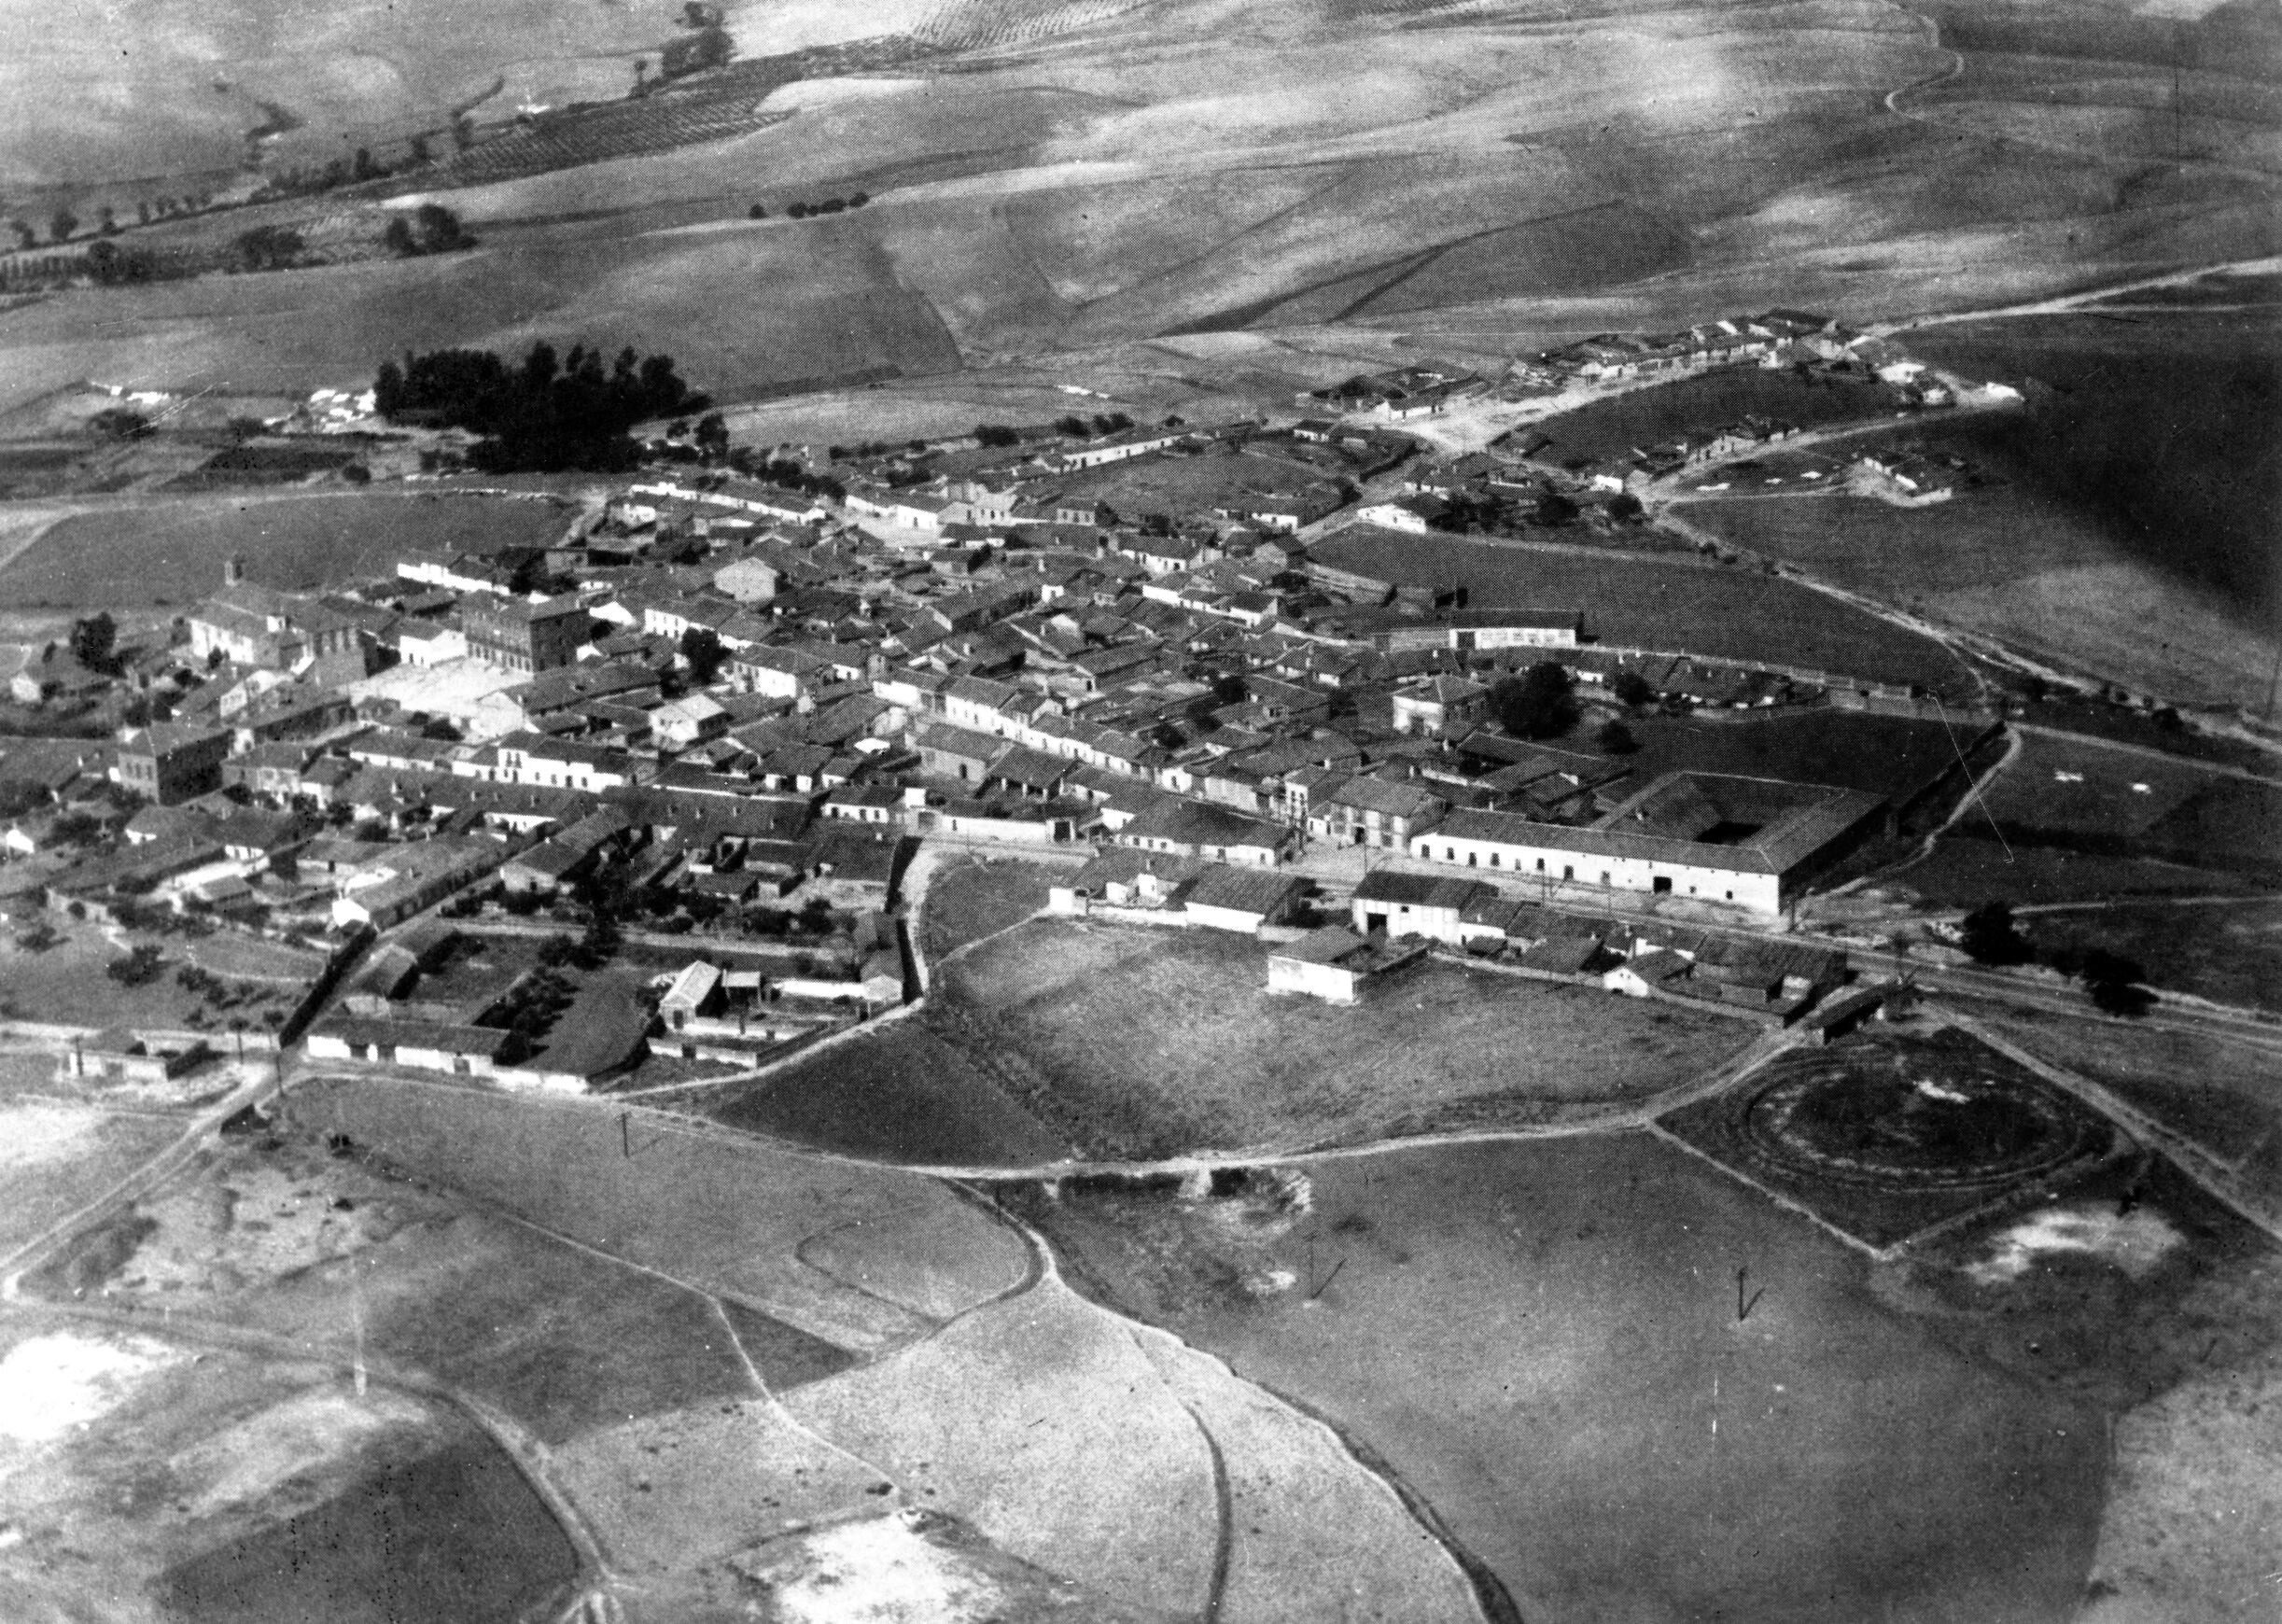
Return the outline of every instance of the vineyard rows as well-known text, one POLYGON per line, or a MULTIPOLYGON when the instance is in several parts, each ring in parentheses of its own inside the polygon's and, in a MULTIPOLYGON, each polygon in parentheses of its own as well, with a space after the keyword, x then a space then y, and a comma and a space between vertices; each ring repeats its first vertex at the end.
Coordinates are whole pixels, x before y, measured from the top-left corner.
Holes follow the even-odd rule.
POLYGON ((942 48, 962 49, 1019 44, 1101 22, 1135 9, 1147 0, 946 0, 913 30, 917 38, 942 48))
POLYGON ((436 173, 443 184, 460 186, 488 183, 746 134, 791 118, 790 110, 763 110, 759 104, 768 91, 739 84, 720 91, 663 94, 641 100, 566 113, 504 133, 454 157, 436 173))

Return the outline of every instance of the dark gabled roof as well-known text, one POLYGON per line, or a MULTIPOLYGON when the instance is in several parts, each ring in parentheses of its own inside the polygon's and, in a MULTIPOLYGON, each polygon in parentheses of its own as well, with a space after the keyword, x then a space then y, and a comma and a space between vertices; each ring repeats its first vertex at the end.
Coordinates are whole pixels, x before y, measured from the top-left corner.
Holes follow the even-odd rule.
POLYGON ((1295 890, 1305 890, 1309 881, 1275 870, 1241 869, 1224 864, 1210 864, 1190 882, 1183 900, 1187 904, 1266 915, 1280 906, 1295 890))
POLYGON ((1485 893, 1493 893, 1493 889, 1480 882, 1429 875, 1414 875, 1380 868, 1366 875, 1353 894, 1355 902, 1377 902, 1463 911, 1485 893))

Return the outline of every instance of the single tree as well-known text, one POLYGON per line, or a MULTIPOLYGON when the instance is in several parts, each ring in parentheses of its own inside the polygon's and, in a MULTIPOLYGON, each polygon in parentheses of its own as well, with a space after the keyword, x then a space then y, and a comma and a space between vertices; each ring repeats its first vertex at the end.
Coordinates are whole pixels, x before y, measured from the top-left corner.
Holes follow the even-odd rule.
POLYGON ((767 218, 767 212, 764 206, 758 203, 754 203, 749 210, 749 217, 754 220, 761 220, 767 218))
POLYGON ((693 625, 683 633, 679 642, 679 652, 689 667, 692 685, 701 688, 711 685, 727 657, 727 651, 717 634, 708 628, 693 625))
POLYGON ((2034 948, 2017 929, 2010 905, 2000 900, 1990 900, 1965 916, 1960 923, 1960 943, 1967 954, 1978 963, 2000 967, 2025 964, 2034 958, 2034 948))
POLYGON ((118 223, 115 210, 111 205, 105 204, 99 208, 98 229, 101 234, 106 236, 116 235, 120 228, 118 223))
POLYGON ((1520 677, 1505 679, 1491 687, 1487 700, 1491 713, 1510 735, 1520 738, 1542 739, 1563 735, 1575 724, 1579 714, 1569 672, 1557 663, 1547 662, 1535 665, 1520 677))
POLYGON ((28 250, 36 245, 36 232, 30 223, 21 218, 13 218, 8 223, 10 231, 17 236, 19 249, 28 250))
POLYGON ((1622 522, 1630 522, 1642 518, 1645 509, 1637 496, 1628 491, 1619 493, 1613 497, 1606 505, 1606 511, 1611 518, 1622 522))
POLYGON ((431 162, 431 151, 427 135, 415 133, 409 140, 409 161, 413 166, 424 166, 431 162))
POLYGON ((708 460, 718 462, 727 459, 730 448, 730 436, 723 414, 716 411, 702 417, 695 426, 694 438, 697 449, 708 460))
POLYGON ((383 233, 382 242, 386 249, 400 258, 413 257, 419 251, 409 222, 399 216, 390 219, 383 233))
POLYGON ((1612 693, 1621 703, 1634 709, 1645 708, 1656 704, 1659 696, 1655 686, 1637 671, 1628 670, 1619 673, 1612 683, 1612 693))
POLYGON ((67 209, 59 207, 52 215, 49 223, 50 240, 58 244, 69 241, 77 230, 79 222, 67 209))
POLYGON ((381 177, 385 173, 375 161, 370 147, 358 147, 354 153, 352 171, 355 181, 363 182, 381 177))
POLYGON ((426 203, 417 207, 414 216, 414 225, 422 251, 427 253, 443 253, 472 245, 473 240, 465 233, 458 217, 450 209, 435 203, 426 203))
POLYGON ((94 616, 74 622, 70 634, 70 646, 74 657, 90 670, 107 674, 113 672, 116 653, 117 625, 107 611, 100 611, 94 616))
POLYGON ((1575 519, 1579 511, 1576 503, 1562 493, 1548 489, 1538 499, 1534 511, 1536 522, 1542 525, 1556 526, 1565 525, 1575 519))
POLYGON ((1597 747, 1604 753, 1612 755, 1624 755, 1636 752, 1640 747, 1631 732, 1621 720, 1611 719, 1595 735, 1597 747))

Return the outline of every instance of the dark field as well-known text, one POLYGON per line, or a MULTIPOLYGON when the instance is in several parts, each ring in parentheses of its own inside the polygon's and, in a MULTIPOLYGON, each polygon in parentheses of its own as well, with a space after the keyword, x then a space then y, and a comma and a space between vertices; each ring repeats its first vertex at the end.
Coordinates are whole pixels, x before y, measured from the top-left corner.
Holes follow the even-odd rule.
POLYGON ((1432 1505, 1452 1535, 1501 1578, 1524 1618, 1818 1624, 1858 1619, 2058 1624, 2076 1616, 2103 1498, 2103 1444, 2097 1415, 2026 1384, 1983 1371, 1872 1299, 1860 1261, 1827 1237, 1679 1151, 1641 1134, 1428 1149, 1304 1165, 1313 1203, 1302 1213, 1083 1192, 1030 1211, 1085 1284, 1336 1421, 1432 1505), (1765 1294, 1739 1324, 1734 1275, 1765 1294))
POLYGON ((2030 903, 2104 900, 2118 897, 2207 894, 2215 880, 2208 872, 2154 860, 2116 857, 2042 847, 2003 846, 1994 837, 1976 808, 1940 838, 1932 855, 1895 874, 1888 883, 1914 893, 1933 906, 1968 909, 1992 899, 2030 903))
POLYGON ((1580 609, 1591 635, 1605 643, 1832 670, 1890 682, 1921 684, 1958 700, 1970 695, 1973 683, 1961 665, 1936 642, 1793 582, 1743 569, 1667 563, 1631 557, 1595 558, 1434 536, 1392 538, 1371 531, 1366 539, 1338 535, 1309 548, 1324 563, 1405 584, 1465 586, 1472 608, 1580 609))
POLYGON ((2282 786, 2211 773, 2190 762, 2112 749, 2095 741, 2038 732, 2026 735, 2020 756, 1982 791, 1987 816, 1961 819, 1954 833, 1967 838, 1995 837, 1990 819, 2015 847, 2044 847, 2113 858, 2150 859, 2218 872, 2282 878, 2282 786))
POLYGON ((1752 414, 1785 422, 1808 429, 1886 416, 1897 408, 1898 398, 1882 383, 1806 383, 1789 372, 1752 367, 1729 368, 1627 393, 1544 420, 1537 427, 1554 441, 1537 455, 1548 461, 1625 459, 1635 450, 1702 436, 1752 414))
POLYGON ((277 588, 312 588, 392 572, 396 557, 405 547, 484 552, 511 545, 545 545, 560 535, 568 515, 552 502, 345 493, 276 498, 216 499, 77 516, 56 525, 0 572, 0 592, 18 607, 182 607, 202 600, 220 584, 223 560, 233 553, 245 555, 249 581, 277 588))
POLYGON ((171 1615, 200 1624, 277 1624, 281 1620, 323 1619, 328 1624, 424 1624, 441 1619, 508 1619, 518 1616, 576 1573, 575 1553, 548 1511, 509 1461, 486 1441, 470 1440, 413 1463, 375 1473, 332 1502, 301 1516, 252 1533, 172 1569, 161 1585, 171 1615))
POLYGON ((1902 805, 1957 766, 1960 754, 1972 751, 1980 728, 1962 720, 1951 728, 1937 722, 1818 709, 1798 714, 1727 721, 1654 716, 1628 719, 1626 724, 1642 748, 1625 760, 1642 785, 1666 772, 1684 770, 1781 778, 1871 792, 1902 805))
POLYGON ((1050 881, 1062 869, 1033 863, 998 860, 987 861, 947 861, 931 875, 921 910, 919 938, 928 963, 931 968, 955 949, 1019 922, 1047 906, 1050 881))
POLYGON ((2040 946, 2102 947, 2137 960, 2146 970, 2148 985, 2242 1007, 2254 1007, 2282 1013, 2282 897, 2271 901, 2202 905, 2149 903, 2035 915, 2028 920, 2031 938, 2040 946))
POLYGON ((1869 1248, 1890 1248, 1915 1233, 1996 1201, 2013 1185, 2093 1164, 2108 1151, 2112 1136, 2104 1122, 2004 1056, 1961 1031, 1946 1029, 1921 1034, 1863 1033, 1821 1049, 1787 1053, 1740 1085, 1661 1118, 1659 1126, 1705 1155, 1787 1199, 1869 1248))
POLYGON ((2089 316, 2023 318, 1938 328, 1908 335, 1911 350, 1960 371, 2030 390, 2029 412, 1956 420, 1946 437, 1969 457, 1988 463, 2051 502, 2090 519, 2136 560, 2160 574, 2215 592, 2247 623, 2271 627, 2282 598, 2275 514, 2282 510, 2282 332, 2261 313, 2184 313, 2126 323, 2089 316))
POLYGON ((961 1050, 924 1024, 924 1015, 857 1036, 734 1095, 710 1113, 731 1127, 801 1141, 844 1154, 927 1165, 1030 1165, 1065 1158, 1071 1147, 973 1064, 961 1050))

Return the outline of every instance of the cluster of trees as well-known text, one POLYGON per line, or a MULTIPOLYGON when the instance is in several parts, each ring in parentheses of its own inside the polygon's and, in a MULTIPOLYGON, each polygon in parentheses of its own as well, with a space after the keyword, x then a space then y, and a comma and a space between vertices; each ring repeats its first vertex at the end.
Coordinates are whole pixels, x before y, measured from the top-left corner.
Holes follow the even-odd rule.
POLYGON ((1513 736, 1530 739, 1548 739, 1567 734, 1579 721, 1580 709, 1574 693, 1574 681, 1566 668, 1557 663, 1547 662, 1534 665, 1520 676, 1505 678, 1489 689, 1488 707, 1501 726, 1513 736))
POLYGON ((636 467, 640 453, 627 433, 638 421, 704 409, 707 400, 679 379, 671 357, 658 354, 644 358, 628 346, 607 367, 601 350, 574 344, 566 357, 540 341, 518 367, 485 350, 441 350, 382 364, 375 382, 376 410, 388 420, 458 427, 483 437, 470 456, 477 467, 490 472, 566 470, 621 471, 636 467))
POLYGON ((1547 527, 1560 527, 1575 522, 1580 511, 1576 502, 1562 493, 1548 489, 1541 493, 1533 503, 1525 505, 1481 494, 1459 493, 1447 499, 1447 511, 1433 522, 1435 528, 1453 533, 1500 533, 1525 522, 1547 527))
MULTIPOLYGON (((816 202, 795 202, 786 206, 784 211, 788 217, 797 219, 832 215, 865 206, 872 200, 869 194, 860 190, 845 198, 835 197, 816 202)), ((768 211, 763 203, 755 203, 749 208, 749 217, 755 220, 768 218, 768 211)))
POLYGON ((392 218, 383 233, 383 245, 399 258, 455 252, 473 247, 477 240, 465 231, 456 214, 442 205, 429 202, 419 206, 410 221, 400 216, 392 218))
POLYGON ((106 611, 98 611, 94 616, 74 621, 69 633, 68 645, 73 657, 87 669, 107 676, 116 676, 121 668, 116 623, 106 611))
POLYGON ((768 457, 749 448, 739 448, 730 454, 729 460, 732 467, 749 477, 785 488, 837 501, 846 499, 846 488, 842 483, 828 476, 813 473, 801 464, 788 459, 768 457))
POLYGON ((975 427, 972 433, 980 446, 987 448, 1005 448, 1016 446, 1021 442, 1021 434, 1015 428, 1006 425, 982 424, 975 427))
MULTIPOLYGON (((138 224, 147 225, 158 219, 202 211, 214 205, 211 194, 185 194, 139 200, 134 206, 138 224)), ((75 238, 82 222, 68 208, 60 206, 49 216, 47 226, 49 242, 60 245, 75 238)), ((19 249, 28 250, 38 245, 39 230, 24 217, 15 217, 7 220, 7 229, 14 234, 19 249)), ((122 229, 116 208, 106 203, 98 207, 97 231, 107 237, 122 229)))
POLYGON ((2040 948, 2021 931, 2009 903, 1993 899, 1965 916, 1961 922, 1961 946, 1975 962, 1998 968, 2038 963, 2080 982, 2097 1009, 2112 1015, 2138 1017, 2154 1002, 2154 995, 2145 987, 2146 969, 2136 961, 2104 948, 2065 945, 2040 948))
POLYGON ((239 268, 246 272, 257 273, 288 269, 298 262, 306 246, 306 242, 300 232, 283 225, 261 225, 238 234, 233 244, 239 268))
POLYGON ((126 958, 111 960, 105 967, 106 976, 123 986, 133 987, 145 985, 156 979, 163 967, 163 956, 156 945, 145 944, 133 946, 126 958))
POLYGON ((1129 430, 1135 427, 1134 420, 1124 413, 1096 413, 1090 421, 1077 414, 1069 414, 1056 420, 1054 427, 1057 433, 1069 438, 1086 439, 1102 437, 1129 430))

